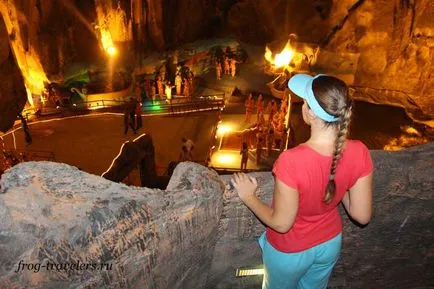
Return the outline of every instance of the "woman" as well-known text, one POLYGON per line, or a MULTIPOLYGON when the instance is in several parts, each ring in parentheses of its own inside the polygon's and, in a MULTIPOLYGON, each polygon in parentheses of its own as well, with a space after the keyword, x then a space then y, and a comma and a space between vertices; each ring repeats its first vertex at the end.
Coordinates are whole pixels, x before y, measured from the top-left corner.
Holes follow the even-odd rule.
POLYGON ((289 80, 288 87, 304 100, 302 111, 304 120, 311 128, 311 137, 307 142, 289 150, 284 151, 275 162, 273 170, 275 181, 272 207, 262 203, 255 195, 257 184, 256 180, 241 173, 233 176, 232 182, 242 201, 267 227, 266 231, 259 239, 262 251, 265 272, 263 288, 326 288, 331 272, 339 257, 341 245, 342 221, 337 207, 341 201, 352 219, 361 224, 368 224, 372 213, 372 161, 368 150, 362 142, 354 140, 346 140, 346 136, 351 114, 351 102, 348 95, 348 88, 343 81, 330 76, 320 75, 313 77, 303 74, 297 74, 289 80))

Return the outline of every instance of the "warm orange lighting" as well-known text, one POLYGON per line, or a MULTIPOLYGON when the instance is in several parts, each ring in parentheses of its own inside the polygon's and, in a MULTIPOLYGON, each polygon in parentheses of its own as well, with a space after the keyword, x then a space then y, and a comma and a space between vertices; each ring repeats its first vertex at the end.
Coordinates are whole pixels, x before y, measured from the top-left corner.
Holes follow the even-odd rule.
POLYGON ((234 153, 220 153, 216 156, 215 161, 216 165, 227 165, 225 166, 231 165, 238 164, 236 154, 234 153))
MULTIPOLYGON (((14 41, 9 42, 18 65, 24 80, 29 104, 33 107, 34 106, 33 99, 33 95, 41 95, 44 88, 44 82, 49 82, 42 65, 38 54, 31 45, 26 49, 21 37, 15 37, 14 41)), ((11 1, 0 1, 0 13, 3 17, 6 25, 7 30, 10 35, 13 34, 14 29, 16 29, 21 26, 18 20, 22 18, 13 4, 9 3, 11 1)))
POLYGON ((218 126, 217 130, 217 134, 221 136, 222 136, 227 133, 231 131, 232 131, 232 127, 228 125, 224 124, 222 124, 218 126))
POLYGON ((279 53, 277 53, 273 58, 273 55, 271 51, 268 47, 266 47, 266 51, 264 55, 265 59, 272 65, 276 68, 278 68, 285 67, 289 65, 294 56, 294 52, 291 47, 289 41, 288 41, 285 46, 283 50, 279 53))
POLYGON ((115 47, 113 46, 111 46, 107 48, 107 53, 111 56, 115 56, 117 53, 117 51, 115 47))

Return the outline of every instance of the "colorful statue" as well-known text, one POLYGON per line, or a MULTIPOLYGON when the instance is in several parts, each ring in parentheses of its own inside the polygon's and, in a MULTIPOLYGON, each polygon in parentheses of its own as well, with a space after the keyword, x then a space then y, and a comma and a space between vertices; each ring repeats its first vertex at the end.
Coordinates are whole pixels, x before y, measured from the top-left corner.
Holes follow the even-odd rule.
POLYGON ((178 73, 175 78, 176 95, 181 95, 182 82, 182 78, 180 74, 178 73))
POLYGON ((187 79, 184 79, 183 86, 184 84, 184 89, 183 93, 185 97, 188 97, 186 98, 190 97, 190 92, 189 85, 190 87, 189 83, 187 79))
POLYGON ((229 75, 230 73, 230 61, 228 57, 226 56, 225 55, 224 64, 224 74, 225 74, 229 75))
POLYGON ((237 63, 236 59, 232 59, 231 58, 230 63, 231 76, 234 78, 236 74, 236 63, 237 63))
POLYGON ((165 85, 165 89, 166 101, 170 102, 172 99, 172 91, 173 85, 172 87, 170 81, 167 81, 165 85))
POLYGON ((190 70, 188 77, 188 82, 190 86, 189 88, 190 90, 190 96, 193 96, 195 90, 194 83, 194 75, 190 70))
POLYGON ((164 94, 163 82, 162 81, 160 76, 158 76, 157 79, 157 88, 158 94, 160 99, 162 99, 162 98, 164 94))
POLYGON ((221 64, 217 59, 216 64, 216 74, 217 80, 220 80, 221 78, 222 69, 221 64))

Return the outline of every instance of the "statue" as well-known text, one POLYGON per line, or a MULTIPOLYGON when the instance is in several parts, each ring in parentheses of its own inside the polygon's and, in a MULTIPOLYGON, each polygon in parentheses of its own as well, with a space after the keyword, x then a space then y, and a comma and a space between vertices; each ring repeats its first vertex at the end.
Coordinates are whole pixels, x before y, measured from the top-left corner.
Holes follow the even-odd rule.
POLYGON ((182 82, 182 78, 180 74, 181 73, 178 73, 175 78, 176 95, 181 95, 182 82))
POLYGON ((160 76, 158 76, 157 79, 157 88, 159 97, 161 100, 164 94, 163 82, 162 81, 160 76))
POLYGON ((186 98, 190 97, 190 92, 189 85, 190 87, 189 83, 187 79, 184 79, 183 86, 184 84, 184 89, 183 93, 185 97, 188 97, 186 98))
POLYGON ((232 78, 234 78, 236 74, 236 62, 237 64, 236 58, 235 60, 234 58, 230 60, 230 69, 232 78))
POLYGON ((230 73, 230 61, 228 57, 229 56, 225 56, 224 61, 224 74, 229 75, 230 73))
POLYGON ((221 64, 217 59, 216 64, 216 76, 217 80, 220 80, 221 78, 222 69, 221 64))
POLYGON ((172 100, 172 91, 173 85, 172 87, 170 81, 167 81, 165 85, 165 89, 166 101, 169 102, 172 100))

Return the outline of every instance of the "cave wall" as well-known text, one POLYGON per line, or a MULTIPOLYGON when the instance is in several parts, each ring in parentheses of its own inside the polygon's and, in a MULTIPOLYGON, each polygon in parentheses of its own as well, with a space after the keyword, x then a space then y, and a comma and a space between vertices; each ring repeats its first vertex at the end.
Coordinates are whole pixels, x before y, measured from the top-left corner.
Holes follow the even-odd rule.
POLYGON ((434 118, 434 70, 433 66, 434 52, 434 2, 429 0, 395 0, 393 1, 364 1, 347 19, 330 40, 325 47, 327 50, 341 53, 352 53, 358 55, 358 63, 355 72, 353 85, 357 88, 355 97, 364 100, 380 103, 402 106, 416 119, 420 120, 434 118))
POLYGON ((19 37, 24 51, 29 54, 34 53, 43 66, 44 71, 50 80, 57 80, 62 78, 63 69, 72 63, 77 62, 95 62, 98 58, 100 48, 96 37, 93 33, 91 24, 95 18, 95 8, 92 1, 77 1, 80 5, 76 6, 72 0, 61 1, 51 0, 31 0, 27 1, 21 0, 15 0, 7 3, 2 14, 10 20, 13 26, 11 34, 11 41, 19 37))
POLYGON ((8 34, 4 20, 0 17, 0 75, 2 79, 0 82, 0 132, 6 132, 11 127, 17 118, 17 114, 22 111, 27 100, 27 96, 22 75, 10 46, 8 38, 8 34))

